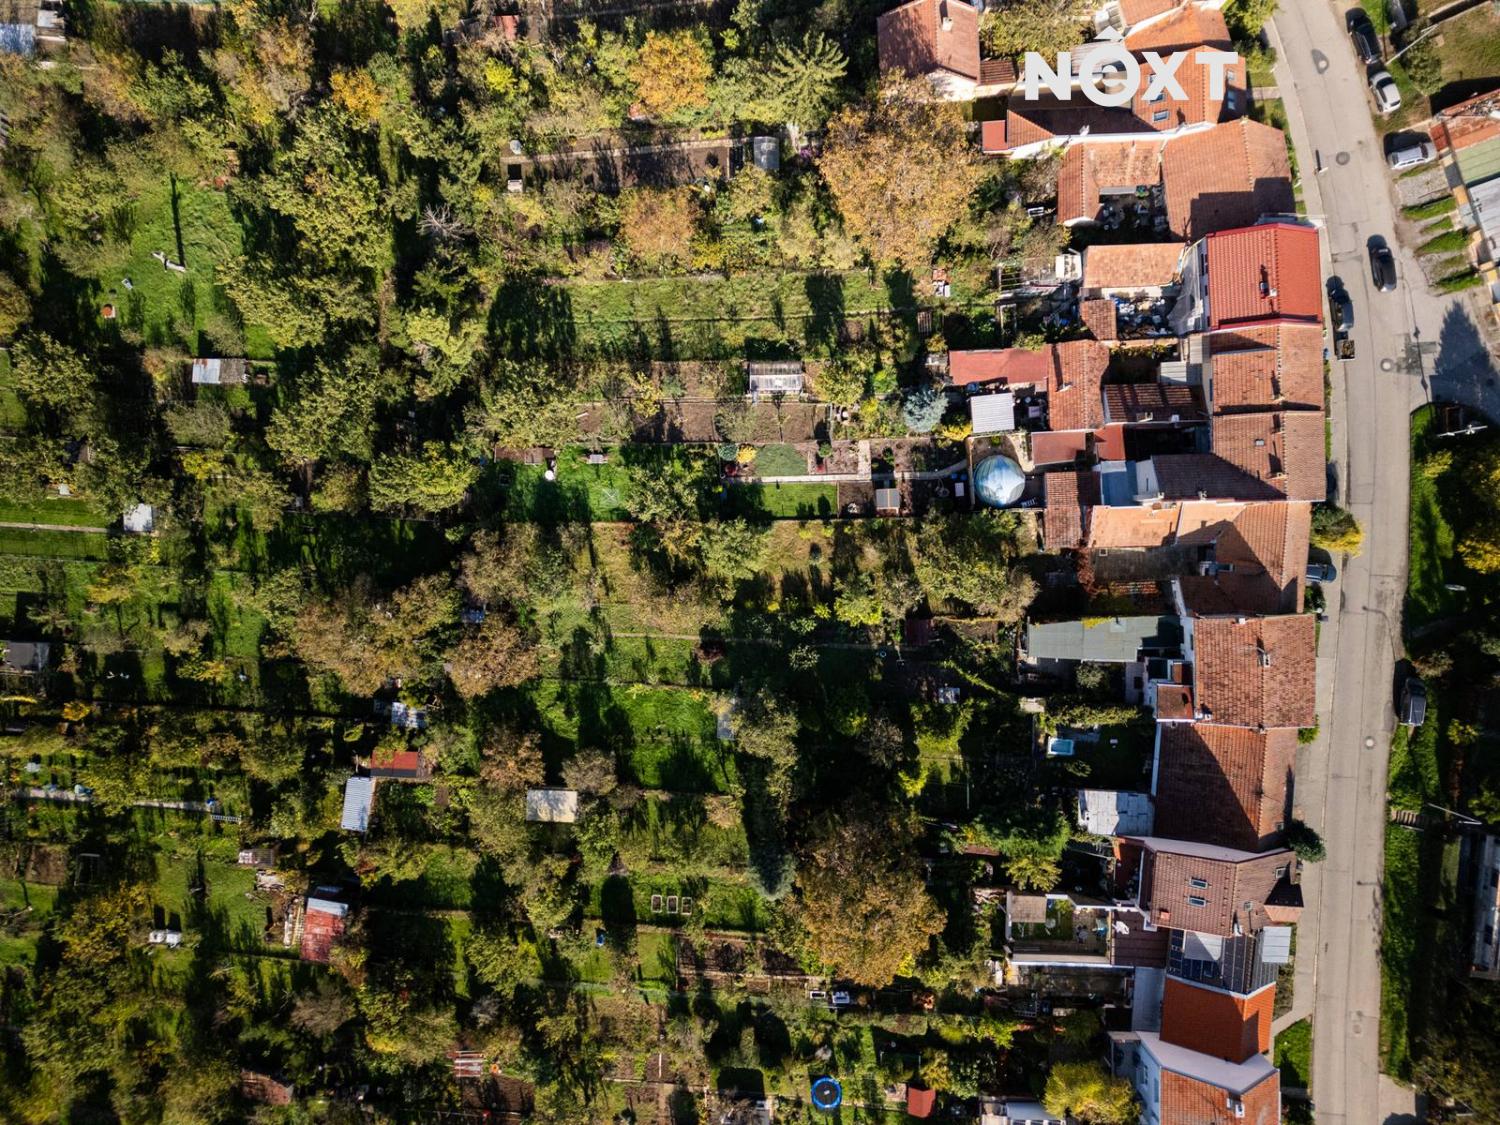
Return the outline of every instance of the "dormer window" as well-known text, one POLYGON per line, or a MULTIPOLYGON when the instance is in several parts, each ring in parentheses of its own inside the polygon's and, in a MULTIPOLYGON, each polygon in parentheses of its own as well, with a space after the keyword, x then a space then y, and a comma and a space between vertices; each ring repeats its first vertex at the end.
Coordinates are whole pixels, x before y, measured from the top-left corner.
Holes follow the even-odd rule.
POLYGON ((1209 885, 1208 880, 1197 877, 1193 877, 1189 879, 1189 885, 1198 889, 1207 889, 1209 885))
POLYGON ((1195 895, 1189 895, 1186 900, 1190 906, 1197 907, 1203 907, 1207 906, 1207 899, 1201 896, 1195 895))

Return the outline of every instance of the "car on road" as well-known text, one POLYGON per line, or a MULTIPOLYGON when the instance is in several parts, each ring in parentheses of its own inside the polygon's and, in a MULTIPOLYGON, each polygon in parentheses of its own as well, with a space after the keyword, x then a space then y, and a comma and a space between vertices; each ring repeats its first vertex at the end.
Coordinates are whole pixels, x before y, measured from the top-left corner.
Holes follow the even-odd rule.
POLYGON ((1361 8, 1353 8, 1346 14, 1346 27, 1360 60, 1367 65, 1378 64, 1381 60, 1378 35, 1368 15, 1361 8))
POLYGON ((1392 148, 1387 157, 1388 166, 1394 171, 1400 171, 1430 162, 1436 157, 1435 146, 1426 139, 1407 144, 1400 144, 1392 148))
POLYGON ((1332 322, 1335 331, 1346 331, 1353 327, 1354 321, 1354 310, 1351 299, 1345 289, 1341 286, 1329 289, 1329 302, 1332 322))
POLYGON ((1330 563, 1311 562, 1307 563, 1305 578, 1308 583, 1321 584, 1333 582, 1337 577, 1337 568, 1330 563))
POLYGON ((1372 240, 1368 246, 1373 284, 1380 290, 1387 292, 1395 290, 1397 286, 1397 277, 1394 256, 1388 245, 1382 240, 1372 240))
POLYGON ((1393 113, 1400 109, 1402 104, 1400 92, 1394 80, 1388 71, 1382 68, 1370 76, 1369 84, 1380 112, 1384 115, 1393 113))
POLYGON ((1421 726, 1425 719, 1427 696, 1425 685, 1419 678, 1412 676, 1407 679, 1402 688, 1398 716, 1399 722, 1403 725, 1414 728, 1421 726))

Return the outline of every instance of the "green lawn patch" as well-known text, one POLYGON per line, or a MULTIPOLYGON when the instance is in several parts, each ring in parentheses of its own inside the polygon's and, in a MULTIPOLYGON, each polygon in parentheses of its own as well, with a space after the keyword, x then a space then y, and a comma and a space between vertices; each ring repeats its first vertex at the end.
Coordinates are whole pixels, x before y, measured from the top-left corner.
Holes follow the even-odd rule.
POLYGON ((1417 249, 1418 253, 1425 254, 1446 254, 1461 250, 1468 244, 1469 239, 1468 232, 1461 230, 1448 230, 1433 237, 1420 244, 1417 249))
POLYGON ((1443 22, 1440 30, 1432 35, 1436 53, 1442 64, 1442 78, 1447 85, 1500 78, 1500 13, 1486 3, 1443 22))
POLYGON ((1476 269, 1471 268, 1443 277, 1433 284, 1434 289, 1441 293, 1449 294, 1477 287, 1483 283, 1483 275, 1476 269))
POLYGON ((611 877, 591 887, 585 906, 586 917, 601 919, 607 928, 625 928, 639 924, 673 927, 681 926, 693 917, 709 928, 751 932, 762 932, 770 923, 768 903, 754 888, 744 883, 712 879, 666 875, 632 875, 611 877), (678 896, 679 914, 666 912, 668 896, 678 896), (692 915, 685 916, 680 913, 683 896, 692 898, 692 915), (652 911, 652 895, 662 895, 662 911, 652 911))
POLYGON ((89 502, 75 498, 56 497, 27 502, 7 499, 0 502, 0 523, 27 523, 103 529, 114 522, 119 516, 103 512, 89 502))
POLYGON ((135 210, 138 222, 130 244, 130 255, 122 268, 105 270, 97 276, 101 303, 112 302, 120 309, 120 324, 142 336, 147 346, 178 346, 193 354, 244 354, 257 358, 272 358, 273 350, 265 331, 252 327, 240 332, 227 297, 215 282, 215 268, 242 252, 242 230, 231 212, 227 194, 164 178, 158 193, 140 201, 135 210), (158 251, 187 266, 186 274, 169 271, 151 255, 158 251), (129 278, 132 288, 125 288, 123 279, 129 278))
POLYGON ((808 474, 808 460, 805 454, 789 444, 773 444, 758 448, 752 471, 758 476, 799 476, 808 474))
POLYGON ((1284 1087, 1308 1089, 1311 1085, 1311 1066, 1312 1026, 1310 1020, 1304 1019, 1293 1024, 1276 1036, 1274 1048, 1275 1063, 1281 1071, 1281 1082, 1284 1087))
POLYGON ((371 903, 404 909, 462 910, 472 905, 472 882, 478 858, 475 852, 446 847, 433 847, 428 853, 422 872, 416 878, 397 882, 384 878, 368 891, 371 903))
POLYGON ((1411 629, 1458 610, 1459 603, 1453 592, 1445 588, 1449 574, 1457 565, 1454 532, 1443 510, 1438 480, 1423 470, 1424 461, 1435 445, 1431 436, 1436 417, 1431 408, 1424 407, 1413 415, 1409 522, 1410 559, 1405 617, 1407 629, 1411 629))
POLYGON ((1457 210, 1457 200, 1451 195, 1445 195, 1426 203, 1403 207, 1402 212, 1405 217, 1415 220, 1422 220, 1451 214, 1457 210))
POLYGON ((109 556, 109 537, 103 533, 29 530, 18 528, 0 528, 0 554, 6 554, 48 558, 105 561, 109 556))

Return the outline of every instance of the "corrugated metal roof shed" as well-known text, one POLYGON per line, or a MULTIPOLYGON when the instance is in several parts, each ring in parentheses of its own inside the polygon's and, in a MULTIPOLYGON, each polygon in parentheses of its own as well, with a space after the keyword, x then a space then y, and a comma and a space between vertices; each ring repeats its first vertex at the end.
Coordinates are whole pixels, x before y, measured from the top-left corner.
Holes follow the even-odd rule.
POLYGON ((1472 187, 1500 175, 1500 136, 1457 150, 1454 154, 1458 169, 1463 183, 1472 187))
POLYGON ((1154 825, 1154 808, 1150 796, 1144 792, 1086 789, 1077 792, 1077 821, 1087 832, 1104 836, 1150 835, 1154 825))
POLYGON ((367 830, 373 802, 374 780, 368 777, 351 776, 346 783, 341 820, 341 827, 346 830, 363 832, 367 830))
POLYGON ((1168 616, 1134 616, 1109 618, 1100 620, 1028 624, 1026 648, 1029 659, 1041 659, 1127 663, 1135 661, 1143 649, 1162 650, 1181 644, 1181 627, 1177 618, 1168 616))
POLYGON ((969 399, 973 433, 978 434, 1008 432, 1015 429, 1015 396, 1009 392, 974 396, 969 399))

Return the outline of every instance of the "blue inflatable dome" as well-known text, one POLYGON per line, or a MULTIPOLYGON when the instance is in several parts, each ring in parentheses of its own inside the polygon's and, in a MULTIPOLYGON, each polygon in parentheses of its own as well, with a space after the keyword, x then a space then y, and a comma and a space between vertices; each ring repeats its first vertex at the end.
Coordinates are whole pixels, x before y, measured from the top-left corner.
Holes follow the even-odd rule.
POLYGON ((982 502, 993 507, 1007 507, 1019 501, 1024 493, 1026 480, 1025 476, 1015 461, 1006 456, 997 454, 986 458, 980 462, 974 471, 974 487, 977 495, 982 502))

